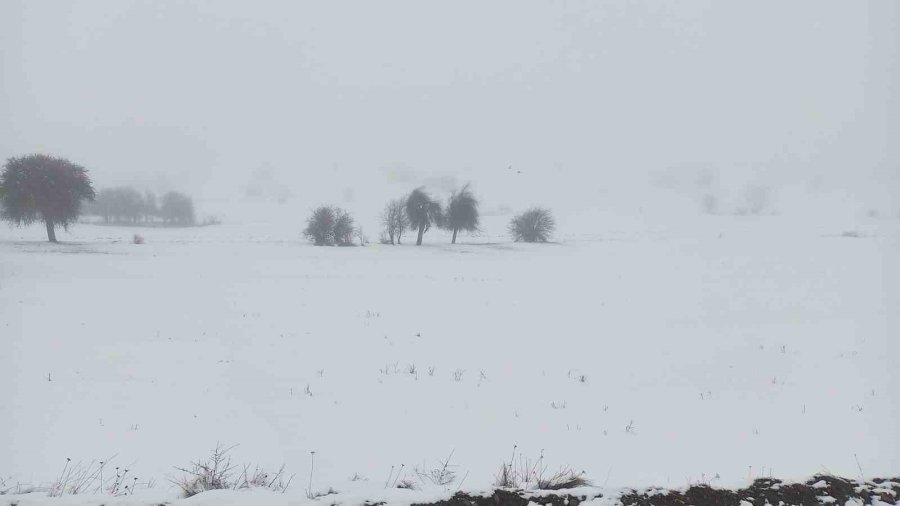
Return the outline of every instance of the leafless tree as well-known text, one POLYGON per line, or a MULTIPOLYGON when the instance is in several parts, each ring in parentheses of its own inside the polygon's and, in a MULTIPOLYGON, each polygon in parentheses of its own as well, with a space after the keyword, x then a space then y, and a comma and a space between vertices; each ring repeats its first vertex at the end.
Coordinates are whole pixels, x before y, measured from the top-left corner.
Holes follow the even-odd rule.
POLYGON ((333 232, 334 242, 339 246, 353 246, 354 221, 350 214, 339 208, 334 208, 334 214, 335 218, 333 232))
POLYGON ((384 232, 388 237, 391 244, 400 244, 401 240, 403 234, 409 226, 409 222, 405 208, 405 199, 400 198, 390 201, 386 205, 381 215, 384 232))

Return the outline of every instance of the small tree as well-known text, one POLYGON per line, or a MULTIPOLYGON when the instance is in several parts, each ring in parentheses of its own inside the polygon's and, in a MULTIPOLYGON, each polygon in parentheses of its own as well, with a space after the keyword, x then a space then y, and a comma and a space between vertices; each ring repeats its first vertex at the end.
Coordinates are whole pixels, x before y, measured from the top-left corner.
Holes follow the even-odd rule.
POLYGON ((354 221, 350 214, 340 208, 335 207, 334 210, 335 219, 333 231, 334 242, 339 246, 352 246, 353 244, 352 238, 354 231, 354 221))
POLYGON ((45 155, 35 154, 7 160, 3 173, 0 177, 0 214, 6 219, 18 225, 27 225, 39 220, 45 223, 49 242, 57 242, 55 231, 57 226, 61 226, 65 229, 79 217, 82 201, 92 201, 96 196, 86 169, 67 160, 45 155))
POLYGON ((353 244, 352 239, 354 231, 353 218, 341 208, 329 206, 322 206, 316 208, 307 220, 307 226, 302 233, 317 246, 349 246, 353 244))
POLYGON ((195 222, 194 207, 192 199, 185 195, 178 192, 171 191, 162 196, 159 212, 160 216, 168 223, 182 225, 190 225, 195 222))
POLYGON ((418 229, 417 245, 421 245, 424 233, 428 231, 432 225, 440 225, 442 218, 442 210, 440 204, 432 199, 430 195, 425 192, 423 188, 418 188, 413 190, 406 200, 406 213, 411 227, 418 229))
POLYGON ((360 246, 366 246, 369 242, 368 238, 361 227, 354 228, 354 234, 360 246))
POLYGON ((455 245, 458 232, 461 230, 468 232, 474 232, 478 230, 479 220, 479 216, 478 207, 479 203, 470 190, 470 185, 467 184, 458 191, 452 193, 449 199, 443 222, 444 227, 453 232, 451 243, 455 245))
POLYGON ((312 215, 307 220, 307 225, 302 234, 317 246, 332 245, 334 242, 333 233, 335 218, 333 209, 329 206, 321 206, 313 211, 312 215))
POLYGON ((526 242, 547 242, 555 229, 555 221, 549 210, 542 208, 534 207, 515 217, 510 221, 509 230, 515 242, 523 241, 526 242))
POLYGON ((384 231, 389 237, 390 244, 395 244, 396 237, 396 244, 400 244, 402 235, 409 226, 409 221, 406 212, 404 199, 400 198, 387 203, 382 213, 382 222, 384 231))

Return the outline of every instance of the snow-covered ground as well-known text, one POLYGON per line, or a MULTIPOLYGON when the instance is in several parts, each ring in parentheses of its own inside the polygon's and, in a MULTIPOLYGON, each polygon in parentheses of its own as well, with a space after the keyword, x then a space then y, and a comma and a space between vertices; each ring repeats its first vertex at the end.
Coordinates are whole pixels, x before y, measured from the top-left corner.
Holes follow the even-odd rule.
MULTIPOLYGON (((701 217, 675 226, 655 227, 584 219, 593 229, 562 220, 559 242, 545 245, 512 244, 504 236, 484 235, 451 247, 442 235, 428 233, 424 247, 316 248, 299 239, 299 225, 225 222, 222 226, 177 230, 77 225, 56 245, 44 244, 41 227, 0 231, 0 476, 43 484, 57 478, 67 460, 114 459, 144 480, 156 479, 156 494, 173 496, 168 479, 219 444, 241 444, 232 451, 235 460, 275 468, 285 463, 299 495, 309 481, 311 452, 315 451, 314 490, 345 487, 356 472, 380 488, 393 468, 432 467, 451 452, 467 488, 485 489, 512 449, 535 459, 542 451, 549 466, 571 465, 599 484, 680 486, 699 481, 735 486, 765 474, 798 479, 823 470, 845 475, 894 475, 900 470, 900 385, 898 336, 900 221, 874 219, 850 229, 838 224, 812 225, 776 217, 701 217), (144 245, 130 243, 135 231, 147 238, 144 245)), ((503 231, 503 219, 489 229, 503 231)))

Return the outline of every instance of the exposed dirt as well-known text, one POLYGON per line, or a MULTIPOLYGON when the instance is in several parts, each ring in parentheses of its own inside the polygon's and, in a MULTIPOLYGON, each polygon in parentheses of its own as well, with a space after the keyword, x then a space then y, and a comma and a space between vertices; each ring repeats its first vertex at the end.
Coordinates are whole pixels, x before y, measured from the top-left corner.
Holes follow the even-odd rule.
MULTIPOLYGON (((888 479, 877 478, 866 482, 825 475, 817 475, 804 483, 785 483, 777 479, 758 479, 747 488, 735 490, 722 489, 704 485, 693 486, 685 490, 647 489, 648 490, 624 490, 616 501, 623 506, 743 506, 801 506, 844 506, 851 498, 861 505, 876 505, 882 503, 897 505, 900 498, 900 477, 888 479)), ((602 497, 600 491, 584 495, 572 495, 564 492, 537 494, 519 490, 497 489, 489 495, 473 495, 461 492, 444 501, 426 504, 415 504, 411 506, 526 506, 533 504, 544 506, 577 506, 586 501, 602 497)))
POLYGON ((684 491, 634 491, 621 497, 622 506, 738 506, 743 502, 757 506, 773 505, 798 506, 843 505, 850 499, 855 499, 864 504, 874 504, 873 499, 892 505, 897 504, 900 493, 900 478, 890 479, 880 479, 864 482, 826 475, 818 475, 803 483, 786 484, 780 480, 767 478, 755 480, 752 485, 744 489, 735 490, 719 489, 704 485, 693 486, 684 491))
POLYGON ((543 506, 577 506, 582 502, 590 498, 600 497, 599 493, 588 496, 584 495, 578 496, 563 493, 538 496, 519 490, 496 489, 492 495, 484 496, 469 495, 461 492, 446 500, 430 504, 412 505, 413 506, 527 506, 531 503, 543 506))

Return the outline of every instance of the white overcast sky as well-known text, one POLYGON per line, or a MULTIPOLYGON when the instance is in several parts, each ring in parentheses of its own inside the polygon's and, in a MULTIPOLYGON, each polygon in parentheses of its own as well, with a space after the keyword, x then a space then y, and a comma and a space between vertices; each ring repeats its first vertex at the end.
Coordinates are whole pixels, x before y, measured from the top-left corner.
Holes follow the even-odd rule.
POLYGON ((239 197, 252 178, 306 200, 353 202, 360 195, 427 183, 438 191, 469 179, 487 195, 516 205, 547 191, 589 199, 654 185, 679 187, 705 171, 720 185, 762 184, 773 187, 842 189, 871 197, 880 205, 894 206, 900 181, 900 3, 895 0, 497 1, 285 1, 1 0, 0 5, 0 157, 39 151, 64 156, 90 168, 98 187, 129 183, 156 189, 177 188, 209 196, 239 197))

